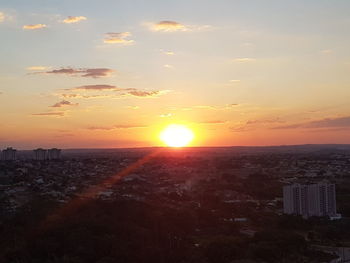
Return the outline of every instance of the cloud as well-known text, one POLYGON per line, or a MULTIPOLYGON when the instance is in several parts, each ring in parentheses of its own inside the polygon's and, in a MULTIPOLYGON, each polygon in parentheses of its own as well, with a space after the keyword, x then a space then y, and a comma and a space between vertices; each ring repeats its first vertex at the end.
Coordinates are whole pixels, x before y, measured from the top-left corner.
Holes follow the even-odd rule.
POLYGON ((193 106, 192 108, 197 109, 216 109, 216 107, 215 106, 203 105, 195 105, 197 106, 193 106))
POLYGON ((73 88, 67 90, 93 90, 97 91, 104 90, 121 90, 116 87, 117 86, 112 85, 98 84, 96 85, 86 85, 73 88))
POLYGON ((106 77, 110 75, 111 75, 112 71, 113 72, 115 71, 107 68, 95 68, 93 69, 85 69, 85 74, 82 75, 82 77, 91 77, 95 78, 102 77, 106 77))
POLYGON ((66 93, 59 95, 64 98, 68 98, 85 99, 99 99, 112 97, 109 95, 90 95, 74 94, 64 94, 66 93))
POLYGON ((45 70, 49 67, 41 66, 30 66, 26 68, 26 70, 35 71, 41 70, 45 70))
POLYGON ((74 94, 61 94, 60 96, 64 98, 74 98, 91 99, 96 99, 105 98, 112 97, 109 95, 90 95, 74 94))
POLYGON ((324 49, 326 50, 321 50, 321 53, 325 54, 329 54, 333 53, 333 50, 329 49, 324 49))
POLYGON ((68 24, 72 23, 76 23, 84 20, 86 20, 88 19, 84 16, 68 16, 67 18, 63 20, 64 23, 68 23, 68 24))
POLYGON ((6 17, 4 13, 2 12, 0 12, 0 23, 4 21, 5 21, 5 17, 6 17))
POLYGON ((270 125, 276 123, 282 123, 286 122, 278 118, 274 118, 270 119, 261 119, 249 120, 242 124, 241 122, 239 125, 234 127, 230 127, 230 130, 234 132, 243 132, 255 130, 261 128, 266 128, 266 125, 270 125))
POLYGON ((273 129, 289 129, 306 128, 304 129, 315 128, 317 129, 322 128, 350 128, 350 116, 345 116, 347 117, 333 118, 327 118, 319 120, 312 121, 301 123, 299 123, 288 125, 273 127, 273 129))
POLYGON ((199 123, 201 124, 222 124, 226 123, 226 121, 218 120, 212 120, 208 121, 203 121, 199 123))
POLYGON ((166 20, 155 23, 144 23, 144 25, 148 27, 150 31, 159 32, 181 32, 196 31, 200 31, 212 29, 213 27, 209 25, 198 26, 194 25, 187 25, 174 21, 173 21, 166 20))
POLYGON ((149 29, 153 31, 167 32, 184 31, 188 31, 189 29, 184 25, 180 23, 173 21, 159 21, 161 22, 150 24, 149 25, 149 29))
POLYGON ((10 15, 0 11, 0 23, 7 21, 10 21, 14 19, 13 16, 10 15))
POLYGON ((141 107, 137 106, 126 106, 126 108, 134 110, 137 110, 141 107))
POLYGON ((242 63, 254 62, 257 60, 253 58, 237 58, 232 61, 242 63))
POLYGON ((89 130, 108 130, 123 129, 127 129, 140 128, 144 128, 148 126, 144 125, 141 125, 128 124, 124 125, 120 125, 106 126, 93 126, 86 128, 89 130))
POLYGON ((272 119, 262 119, 252 120, 248 120, 246 123, 246 125, 263 124, 278 123, 282 123, 286 122, 278 118, 274 118, 272 119))
POLYGON ((138 97, 152 97, 160 94, 160 91, 145 91, 139 90, 133 89, 135 90, 128 91, 127 94, 138 97))
POLYGON ((61 133, 63 134, 58 134, 54 135, 54 137, 59 138, 72 137, 77 136, 75 134, 71 133, 61 133))
POLYGON ((62 96, 64 98, 80 98, 81 95, 79 94, 63 94, 59 95, 62 96))
POLYGON ((168 114, 163 114, 159 115, 159 117, 164 118, 172 117, 174 115, 171 113, 166 113, 168 114))
POLYGON ((253 130, 252 128, 245 125, 239 125, 241 126, 233 127, 228 128, 233 132, 244 132, 253 130))
POLYGON ((48 116, 59 117, 64 116, 65 112, 46 112, 42 113, 38 113, 30 114, 33 116, 48 116))
POLYGON ((168 64, 164 64, 166 65, 163 65, 163 67, 168 69, 172 69, 175 67, 173 66, 168 64))
MULTIPOLYGON (((140 90, 133 88, 118 88, 117 86, 111 85, 102 84, 99 84, 95 85, 87 85, 66 89, 68 91, 84 90, 87 91, 109 91, 116 92, 116 94, 101 95, 103 97, 118 98, 129 95, 129 96, 142 97, 154 97, 168 92, 170 91, 165 90, 161 91, 155 90, 147 91, 149 90, 140 90)), ((92 96, 88 95, 87 96, 78 94, 62 94, 61 96, 65 97, 66 98, 96 98, 101 97, 100 95, 96 95, 92 96)))
POLYGON ((236 106, 240 106, 239 105, 238 103, 234 103, 230 104, 226 104, 224 108, 224 109, 228 109, 232 108, 236 106))
POLYGON ((172 51, 168 51, 160 50, 161 53, 165 55, 168 55, 171 56, 176 54, 172 51))
POLYGON ((49 106, 52 107, 56 107, 71 106, 77 106, 80 104, 76 103, 72 103, 66 100, 63 100, 59 102, 54 104, 55 105, 49 106))
POLYGON ((122 32, 118 33, 110 32, 105 34, 104 43, 113 44, 119 44, 128 45, 134 43, 134 40, 130 40, 126 38, 128 38, 132 35, 131 34, 130 32, 122 32))
POLYGON ((242 81, 237 79, 233 79, 229 81, 232 83, 238 83, 242 81))
POLYGON ((44 24, 31 24, 29 25, 24 25, 23 28, 25 30, 34 30, 48 27, 44 24))
POLYGON ((240 105, 238 104, 227 104, 223 106, 218 106, 202 105, 196 105, 191 107, 185 108, 182 109, 184 110, 201 109, 208 110, 225 110, 230 109, 234 107, 240 105))
POLYGON ((87 77, 97 78, 110 76, 114 71, 114 70, 106 68, 78 68, 78 69, 67 67, 68 68, 55 69, 50 71, 42 72, 35 72, 38 74, 42 73, 45 74, 55 74, 59 75, 62 74, 74 76, 87 77))

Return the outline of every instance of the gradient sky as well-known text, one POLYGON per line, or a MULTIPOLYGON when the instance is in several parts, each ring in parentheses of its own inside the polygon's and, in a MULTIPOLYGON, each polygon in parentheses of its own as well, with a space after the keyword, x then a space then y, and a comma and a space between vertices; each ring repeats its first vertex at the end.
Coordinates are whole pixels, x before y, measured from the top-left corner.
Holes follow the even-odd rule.
POLYGON ((192 146, 269 145, 315 143, 350 143, 350 0, 311 0, 305 1, 293 0, 179 0, 175 1, 161 0, 10 0, 0 0, 0 148, 11 146, 23 149, 38 147, 82 148, 95 147, 133 147, 162 145, 157 136, 161 129, 171 123, 187 124, 197 134, 192 146))

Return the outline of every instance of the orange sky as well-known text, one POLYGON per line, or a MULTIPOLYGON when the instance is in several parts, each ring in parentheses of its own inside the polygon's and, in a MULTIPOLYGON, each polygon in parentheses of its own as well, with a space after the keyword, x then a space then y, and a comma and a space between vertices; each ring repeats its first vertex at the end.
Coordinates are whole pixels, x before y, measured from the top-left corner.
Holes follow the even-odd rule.
POLYGON ((282 1, 239 0, 199 1, 192 0, 166 1, 110 1, 63 0, 56 3, 15 0, 0 4, 0 32, 2 37, 0 51, 0 148, 11 146, 23 149, 39 147, 79 148, 102 147, 139 147, 165 145, 159 139, 159 132, 171 123, 188 125, 196 135, 190 146, 272 145, 316 143, 350 143, 350 38, 349 1, 282 1))

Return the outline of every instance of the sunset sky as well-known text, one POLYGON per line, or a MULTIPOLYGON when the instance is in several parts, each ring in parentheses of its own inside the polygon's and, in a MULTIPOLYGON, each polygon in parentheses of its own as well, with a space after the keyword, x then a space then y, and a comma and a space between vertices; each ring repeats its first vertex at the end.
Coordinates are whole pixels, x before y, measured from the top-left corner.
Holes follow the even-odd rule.
POLYGON ((159 133, 167 124, 183 124, 194 130, 195 138, 191 146, 269 145, 318 143, 350 143, 350 0, 285 0, 176 0, 73 0, 0 0, 0 148, 11 146, 21 149, 40 147, 78 148, 160 146, 159 133))

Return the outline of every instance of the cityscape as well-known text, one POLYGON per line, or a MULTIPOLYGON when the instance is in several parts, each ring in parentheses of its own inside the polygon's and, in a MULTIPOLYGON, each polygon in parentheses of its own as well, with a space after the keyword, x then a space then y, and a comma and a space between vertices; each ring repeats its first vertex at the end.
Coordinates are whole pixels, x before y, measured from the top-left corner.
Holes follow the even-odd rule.
POLYGON ((3 262, 25 262, 28 257, 43 263, 52 257, 61 257, 60 262, 117 262, 121 256, 124 263, 139 260, 143 262, 223 262, 282 262, 345 262, 350 259, 349 241, 350 213, 349 191, 350 187, 350 145, 305 145, 277 147, 169 148, 62 150, 53 148, 54 158, 49 158, 48 150, 40 149, 23 151, 10 148, 4 149, 3 153, 15 158, 0 161, 2 246, 6 252, 2 258, 3 262), (79 242, 83 250, 76 250, 71 242, 79 242), (137 249, 139 253, 132 253, 131 249, 137 249), (107 241, 109 249, 104 248, 107 241), (125 245, 125 233, 128 237, 125 245), (122 250, 115 248, 122 246, 122 250))
MULTIPOLYGON (((54 148, 50 149, 46 149, 38 148, 34 150, 33 151, 33 159, 38 160, 55 160, 60 159, 61 151, 61 149, 54 148)), ((6 161, 15 161, 17 158, 17 150, 11 147, 7 147, 7 148, 2 150, 0 159, 6 161)))

